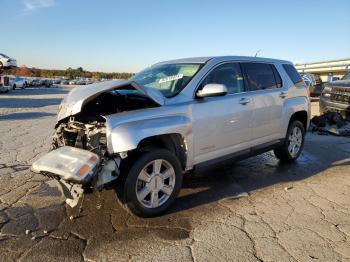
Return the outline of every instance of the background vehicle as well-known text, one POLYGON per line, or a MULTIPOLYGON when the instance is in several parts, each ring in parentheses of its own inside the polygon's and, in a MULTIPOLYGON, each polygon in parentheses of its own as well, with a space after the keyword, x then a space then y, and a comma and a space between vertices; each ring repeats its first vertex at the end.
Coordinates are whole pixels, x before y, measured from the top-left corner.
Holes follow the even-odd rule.
POLYGON ((49 79, 45 79, 42 83, 43 86, 47 87, 51 87, 53 84, 53 80, 49 79))
POLYGON ((60 106, 53 143, 54 150, 34 163, 31 169, 36 172, 49 173, 49 177, 55 177, 66 189, 68 205, 75 206, 85 189, 100 188, 117 179, 122 188, 121 193, 126 204, 131 211, 140 216, 154 216, 166 211, 176 199, 181 187, 183 173, 225 161, 243 158, 273 149, 275 154, 281 161, 290 162, 298 158, 303 148, 305 132, 309 126, 310 106, 308 93, 300 75, 290 62, 272 59, 245 57, 204 57, 175 60, 159 63, 138 73, 129 80, 108 81, 73 89, 60 106))
POLYGON ((84 79, 80 79, 78 80, 77 80, 76 84, 79 85, 86 85, 86 80, 84 79))
POLYGON ((17 61, 14 59, 9 57, 4 54, 1 54, 0 52, 0 68, 12 68, 17 67, 17 61))
POLYGON ((17 88, 21 88, 23 89, 27 87, 28 85, 27 80, 25 78, 21 77, 17 77, 19 76, 15 77, 11 79, 10 80, 10 84, 13 90, 15 90, 17 88))
POLYGON ((332 82, 326 83, 319 101, 320 111, 321 115, 327 112, 337 112, 341 114, 345 118, 350 120, 350 72, 347 72, 341 80, 337 80, 332 82))
POLYGON ((42 78, 39 78, 38 81, 38 85, 40 86, 45 85, 46 79, 42 78))
POLYGON ((57 85, 55 84, 60 84, 61 83, 61 79, 55 79, 51 80, 53 85, 54 84, 57 85))
POLYGON ((30 86, 40 86, 41 84, 40 79, 35 78, 33 79, 32 80, 30 84, 30 86))
POLYGON ((9 77, 0 75, 0 91, 1 93, 5 93, 9 92, 10 88, 10 84, 9 77))
POLYGON ((320 96, 322 92, 323 86, 323 84, 320 76, 319 75, 311 74, 302 74, 303 81, 304 81, 306 85, 309 89, 311 97, 312 96, 320 96))

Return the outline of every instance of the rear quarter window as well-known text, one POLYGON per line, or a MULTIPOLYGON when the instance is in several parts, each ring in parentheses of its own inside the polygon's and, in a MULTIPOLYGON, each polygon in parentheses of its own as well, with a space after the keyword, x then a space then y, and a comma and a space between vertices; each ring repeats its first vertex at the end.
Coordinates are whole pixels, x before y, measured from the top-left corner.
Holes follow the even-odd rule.
POLYGON ((242 63, 246 76, 246 80, 248 88, 250 91, 270 89, 278 88, 282 86, 282 81, 277 71, 274 66, 269 64, 263 63, 242 63))
POLYGON ((293 65, 289 64, 284 64, 282 65, 284 69, 296 87, 297 86, 304 86, 304 83, 300 75, 294 67, 293 65))

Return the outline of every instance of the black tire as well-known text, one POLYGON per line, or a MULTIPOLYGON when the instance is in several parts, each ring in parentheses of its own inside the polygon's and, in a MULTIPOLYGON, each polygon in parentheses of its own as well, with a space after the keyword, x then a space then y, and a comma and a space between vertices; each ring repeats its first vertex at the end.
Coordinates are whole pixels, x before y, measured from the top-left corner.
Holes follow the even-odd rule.
POLYGON ((286 136, 284 141, 282 145, 274 150, 274 152, 275 156, 283 162, 292 162, 296 160, 300 155, 303 149, 305 137, 305 130, 304 126, 300 121, 296 120, 292 121, 294 122, 291 122, 288 128, 286 136), (294 129, 299 129, 301 133, 301 144, 299 147, 297 152, 292 153, 289 149, 289 147, 291 143, 290 137, 294 129))
POLYGON ((16 89, 16 85, 14 83, 13 88, 14 91, 16 89))
MULTIPOLYGON (((127 206, 133 213, 141 217, 152 217, 157 216, 163 213, 174 203, 181 188, 182 184, 182 170, 180 162, 176 156, 171 152, 167 150, 163 149, 152 149, 154 150, 145 152, 138 157, 137 157, 129 171, 127 175, 126 180, 124 186, 124 199, 127 206), (137 193, 137 187, 139 182, 138 178, 142 170, 155 160, 162 160, 161 167, 164 167, 163 163, 170 164, 175 174, 171 177, 175 177, 173 189, 170 195, 165 194, 160 189, 157 193, 157 199, 161 200, 161 196, 159 199, 159 191, 167 200, 158 207, 146 207, 143 203, 138 200, 137 193)), ((148 195, 150 199, 149 202, 152 202, 152 190, 143 200, 144 202, 148 195)), ((166 180, 162 180, 164 185, 166 180)), ((156 180, 153 184, 157 185, 156 180)), ((151 182, 146 185, 150 186, 151 182)), ((161 177, 160 175, 157 177, 161 177)))

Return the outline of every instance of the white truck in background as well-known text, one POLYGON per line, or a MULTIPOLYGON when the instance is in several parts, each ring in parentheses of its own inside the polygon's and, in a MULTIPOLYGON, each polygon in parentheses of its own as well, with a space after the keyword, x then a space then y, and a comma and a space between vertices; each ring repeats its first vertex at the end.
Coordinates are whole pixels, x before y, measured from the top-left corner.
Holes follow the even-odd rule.
POLYGON ((0 53, 0 68, 13 68, 17 67, 17 61, 15 59, 11 58, 4 54, 0 53))

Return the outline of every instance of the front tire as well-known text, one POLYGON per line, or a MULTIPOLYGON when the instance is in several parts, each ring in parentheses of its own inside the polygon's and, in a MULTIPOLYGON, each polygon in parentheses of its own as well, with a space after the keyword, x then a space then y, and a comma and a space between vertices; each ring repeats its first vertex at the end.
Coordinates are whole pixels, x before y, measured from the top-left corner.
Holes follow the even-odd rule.
POLYGON ((181 165, 177 157, 170 151, 163 149, 154 149, 151 151, 146 152, 136 159, 127 175, 124 188, 124 195, 127 207, 135 214, 142 217, 153 217, 163 213, 174 203, 182 185, 182 170, 181 165))
POLYGON ((305 136, 305 130, 304 126, 300 121, 296 120, 289 125, 284 143, 278 148, 274 149, 274 152, 275 156, 283 162, 292 162, 296 160, 300 155, 303 149, 305 136))
POLYGON ((14 83, 13 88, 14 91, 16 89, 16 85, 14 83))

